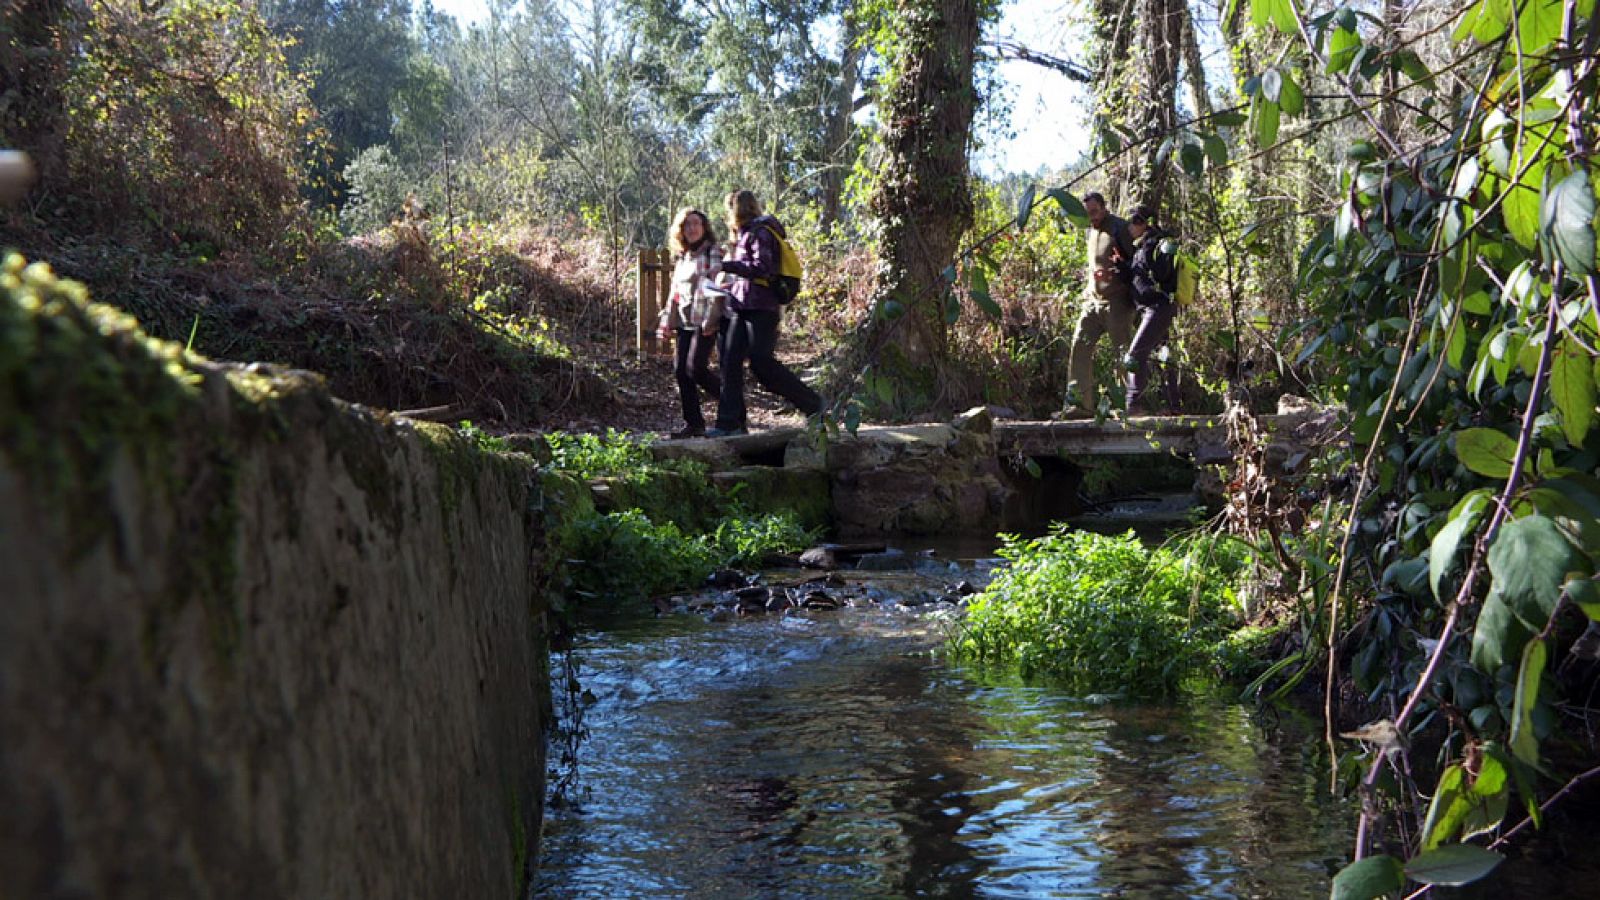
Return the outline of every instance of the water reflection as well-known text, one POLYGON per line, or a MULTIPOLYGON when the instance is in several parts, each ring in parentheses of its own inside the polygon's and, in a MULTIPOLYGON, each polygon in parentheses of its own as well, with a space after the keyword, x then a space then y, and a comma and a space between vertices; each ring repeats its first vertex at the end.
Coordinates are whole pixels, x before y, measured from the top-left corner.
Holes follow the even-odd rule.
POLYGON ((1329 872, 1348 844, 1349 813, 1320 794, 1312 733, 1262 729, 1238 706, 1203 700, 1174 708, 1088 703, 1053 690, 994 680, 938 664, 925 653, 938 634, 925 620, 890 612, 866 610, 783 620, 774 618, 706 628, 678 619, 590 635, 582 647, 585 686, 596 695, 581 777, 588 792, 576 809, 551 811, 536 894, 553 897, 692 896, 1280 897, 1326 895, 1329 872))

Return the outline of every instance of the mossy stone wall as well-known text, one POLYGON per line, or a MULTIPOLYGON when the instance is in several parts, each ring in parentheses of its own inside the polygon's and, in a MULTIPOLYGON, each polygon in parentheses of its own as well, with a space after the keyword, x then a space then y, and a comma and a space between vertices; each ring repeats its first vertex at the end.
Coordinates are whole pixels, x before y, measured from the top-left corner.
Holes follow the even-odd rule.
POLYGON ((12 258, 0 272, 0 755, 0 895, 22 897, 511 897, 524 889, 539 832, 549 695, 544 586, 551 568, 548 487, 528 457, 484 452, 443 429, 418 426, 335 401, 313 375, 214 365, 143 335, 125 315, 87 303, 80 290, 12 258))

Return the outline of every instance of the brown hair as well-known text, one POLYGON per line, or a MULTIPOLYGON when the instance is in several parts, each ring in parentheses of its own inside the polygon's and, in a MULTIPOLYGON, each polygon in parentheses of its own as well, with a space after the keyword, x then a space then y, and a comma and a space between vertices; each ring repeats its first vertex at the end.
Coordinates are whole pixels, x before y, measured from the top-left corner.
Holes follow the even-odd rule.
POLYGON ((698 209, 684 206, 676 215, 669 229, 669 247, 674 255, 681 255, 708 243, 715 243, 716 237, 713 226, 706 215, 698 209), (704 232, 700 242, 692 246, 688 244, 683 235, 683 228, 690 215, 699 217, 704 232))
POLYGON ((760 216, 762 212, 759 202, 753 193, 747 190, 739 190, 728 193, 725 203, 728 216, 727 221, 730 231, 735 232, 740 230, 751 221, 760 216))

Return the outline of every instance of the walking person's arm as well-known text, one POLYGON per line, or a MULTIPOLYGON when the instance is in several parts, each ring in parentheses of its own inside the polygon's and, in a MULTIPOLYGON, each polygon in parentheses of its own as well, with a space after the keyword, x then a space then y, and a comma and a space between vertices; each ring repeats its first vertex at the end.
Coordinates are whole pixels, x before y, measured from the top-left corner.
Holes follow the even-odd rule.
POLYGON ((779 250, 776 237, 766 226, 755 226, 741 233, 738 240, 738 247, 746 248, 745 259, 739 259, 740 254, 736 252, 732 258, 723 261, 721 271, 748 279, 770 279, 778 273, 779 259, 779 250))

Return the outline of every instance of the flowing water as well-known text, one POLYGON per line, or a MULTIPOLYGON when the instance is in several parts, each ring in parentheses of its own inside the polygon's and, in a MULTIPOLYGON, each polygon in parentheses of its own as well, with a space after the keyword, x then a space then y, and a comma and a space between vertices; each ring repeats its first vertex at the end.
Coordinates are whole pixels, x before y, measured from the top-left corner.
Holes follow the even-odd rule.
POLYGON ((1321 897, 1348 850, 1352 817, 1344 803, 1327 798, 1319 732, 1311 722, 1194 696, 1177 705, 1136 704, 1105 697, 1084 698, 952 666, 929 654, 947 628, 945 616, 888 605, 709 624, 687 614, 609 624, 580 638, 581 680, 590 697, 573 802, 549 812, 536 894, 553 897, 841 897, 908 896, 1069 897, 1321 897))

